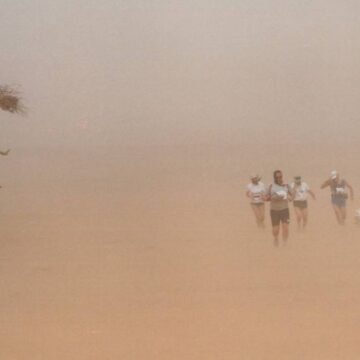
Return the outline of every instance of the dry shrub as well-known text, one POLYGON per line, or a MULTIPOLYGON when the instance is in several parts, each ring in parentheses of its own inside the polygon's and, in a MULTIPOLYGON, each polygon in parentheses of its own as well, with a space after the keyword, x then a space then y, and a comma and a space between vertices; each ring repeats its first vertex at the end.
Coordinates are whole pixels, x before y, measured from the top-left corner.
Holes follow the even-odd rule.
POLYGON ((5 111, 7 111, 13 113, 24 113, 25 109, 21 101, 21 99, 17 90, 7 85, 3 85, 5 86, 0 86, 0 108, 5 111))

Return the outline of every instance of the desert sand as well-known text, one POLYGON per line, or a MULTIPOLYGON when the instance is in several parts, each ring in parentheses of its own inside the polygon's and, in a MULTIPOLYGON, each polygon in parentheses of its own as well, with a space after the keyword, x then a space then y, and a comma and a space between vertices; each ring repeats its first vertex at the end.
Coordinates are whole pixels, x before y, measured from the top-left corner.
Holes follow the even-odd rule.
POLYGON ((353 223, 353 214, 360 206, 360 168, 358 164, 360 138, 359 1, 213 0, 178 1, 148 0, 69 1, 2 1, 1 70, 0 84, 18 88, 27 116, 10 113, 15 103, 5 104, 1 113, 0 150, 12 149, 8 156, 0 156, 0 295, 0 360, 360 360, 360 228, 353 223), (273 248, 268 205, 265 231, 257 229, 245 190, 251 173, 260 173, 268 185, 274 169, 281 169, 287 182, 300 174, 317 195, 317 201, 311 201, 308 231, 298 234, 292 207, 289 246, 273 248), (335 169, 353 185, 356 199, 348 204, 349 216, 346 226, 338 227, 330 203, 330 192, 319 187, 335 169))
POLYGON ((327 359, 356 359, 359 352, 359 311, 360 289, 359 273, 360 229, 352 223, 352 213, 359 203, 359 198, 349 205, 349 221, 345 227, 338 227, 330 205, 328 192, 318 188, 335 164, 357 191, 360 187, 360 173, 351 162, 353 146, 338 152, 338 159, 327 156, 327 146, 247 145, 232 146, 184 145, 180 146, 97 148, 90 152, 60 149, 15 150, 3 163, 4 173, 1 194, 1 222, 2 232, 0 265, 1 317, 0 355, 1 359, 135 359, 268 359, 327 359), (273 248, 268 210, 265 230, 258 230, 244 194, 249 174, 256 169, 262 173, 264 181, 269 183, 273 169, 280 167, 289 181, 294 174, 301 174, 319 197, 310 203, 310 222, 306 232, 297 234, 292 211, 291 237, 287 247, 273 248))

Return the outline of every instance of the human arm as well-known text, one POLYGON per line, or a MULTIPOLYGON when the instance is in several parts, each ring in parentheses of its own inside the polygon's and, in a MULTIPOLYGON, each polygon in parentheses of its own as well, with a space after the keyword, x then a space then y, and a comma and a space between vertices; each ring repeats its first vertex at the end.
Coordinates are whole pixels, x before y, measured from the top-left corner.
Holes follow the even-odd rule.
POLYGON ((323 189, 329 186, 330 184, 330 180, 329 179, 324 182, 323 183, 320 188, 323 189))
POLYGON ((309 189, 308 192, 311 196, 313 199, 314 200, 316 200, 316 197, 313 191, 309 189))
POLYGON ((288 189, 288 199, 289 201, 293 201, 293 200, 295 197, 295 186, 291 185, 287 185, 288 189))
POLYGON ((270 201, 271 199, 271 187, 272 187, 270 184, 268 188, 265 188, 265 190, 263 196, 264 201, 270 201))
POLYGON ((249 190, 246 191, 246 196, 251 199, 252 197, 251 191, 249 190))
POLYGON ((353 200, 354 198, 354 194, 353 187, 345 180, 344 179, 345 186, 349 189, 350 193, 350 199, 353 200))

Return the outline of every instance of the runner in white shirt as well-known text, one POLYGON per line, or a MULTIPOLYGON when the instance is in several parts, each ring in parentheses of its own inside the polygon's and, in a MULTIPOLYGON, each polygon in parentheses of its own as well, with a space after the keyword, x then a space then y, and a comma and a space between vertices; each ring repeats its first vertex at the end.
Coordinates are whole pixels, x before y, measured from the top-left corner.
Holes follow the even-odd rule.
POLYGON ((337 221, 338 221, 339 225, 344 225, 345 223, 347 213, 346 210, 346 206, 348 195, 347 190, 351 191, 350 192, 350 199, 353 200, 354 196, 354 192, 352 186, 344 179, 340 177, 339 173, 335 170, 333 170, 330 175, 330 178, 321 185, 321 189, 329 187, 331 191, 331 200, 336 217, 337 221))
POLYGON ((250 200, 250 204, 255 216, 256 222, 259 228, 264 228, 265 212, 265 197, 266 189, 264 184, 260 181, 261 177, 258 175, 254 175, 250 177, 251 181, 248 185, 246 195, 250 200))
POLYGON ((298 230, 304 230, 306 227, 308 219, 308 205, 307 200, 309 193, 314 200, 316 199, 315 194, 311 191, 310 187, 306 183, 302 181, 301 176, 294 176, 294 182, 290 185, 294 195, 293 203, 297 219, 298 230))

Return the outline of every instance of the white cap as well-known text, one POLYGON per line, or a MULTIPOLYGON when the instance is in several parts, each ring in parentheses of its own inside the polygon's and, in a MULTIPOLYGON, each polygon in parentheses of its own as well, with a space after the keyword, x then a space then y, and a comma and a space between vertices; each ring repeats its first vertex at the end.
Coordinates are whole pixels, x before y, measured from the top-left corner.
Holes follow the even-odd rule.
POLYGON ((331 171, 330 176, 332 180, 336 179, 338 175, 338 172, 336 170, 332 170, 334 171, 331 171))
POLYGON ((260 174, 252 174, 250 177, 251 180, 254 180, 255 179, 259 181, 261 178, 262 177, 258 175, 260 174))

